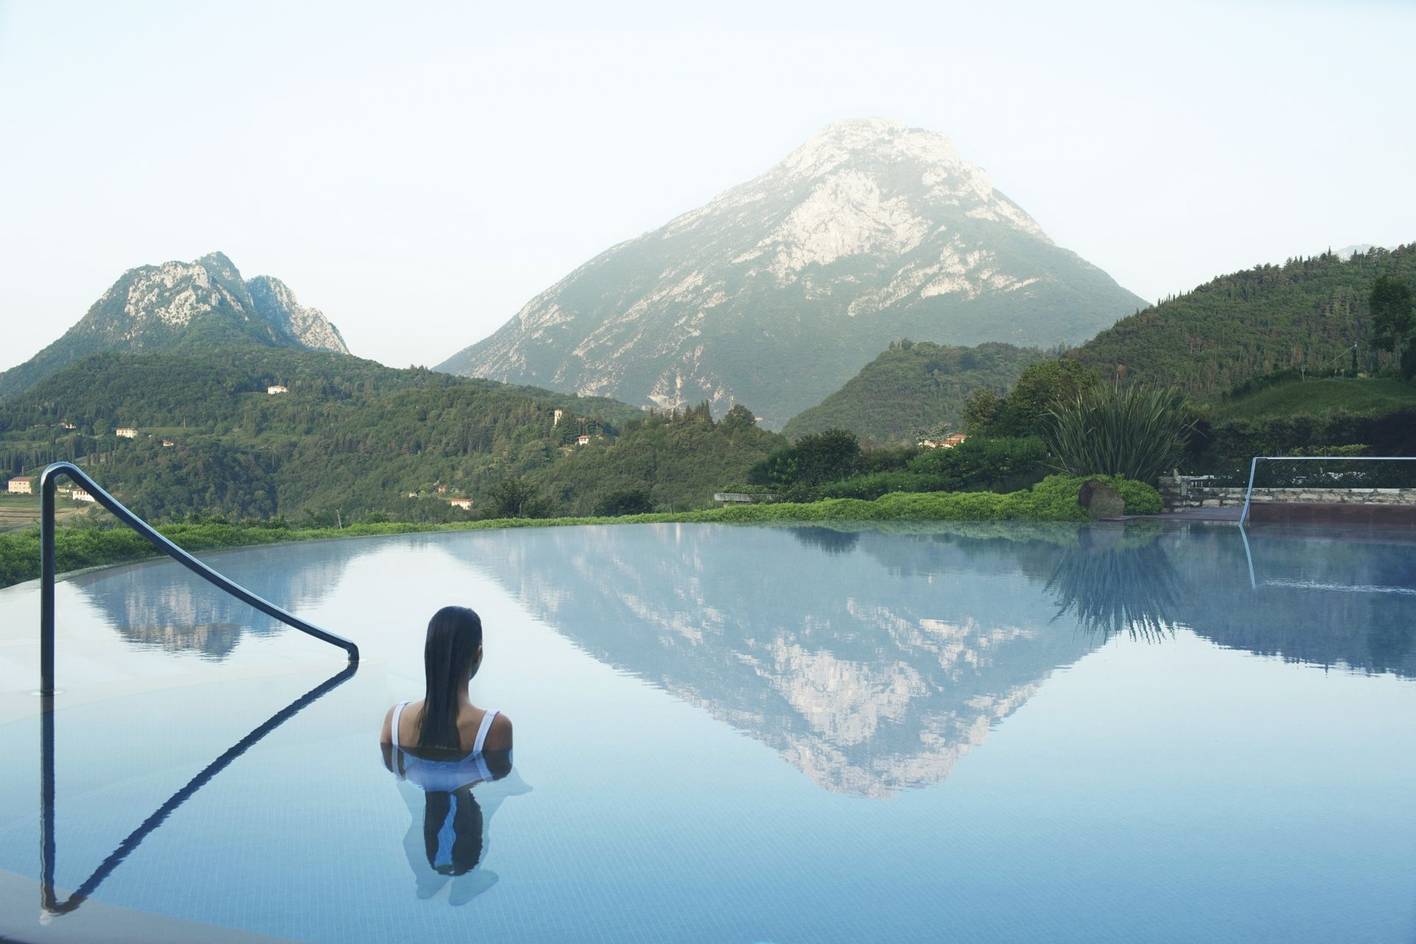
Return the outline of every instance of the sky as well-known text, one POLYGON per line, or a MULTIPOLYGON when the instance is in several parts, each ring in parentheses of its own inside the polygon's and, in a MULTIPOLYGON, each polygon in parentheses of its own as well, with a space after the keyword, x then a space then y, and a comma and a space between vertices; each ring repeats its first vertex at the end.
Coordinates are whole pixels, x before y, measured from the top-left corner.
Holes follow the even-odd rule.
POLYGON ((0 370, 25 360, 65 331, 128 267, 225 251, 246 276, 273 274, 338 324, 353 352, 394 366, 433 365, 498 328, 532 297, 605 248, 655 227, 768 168, 827 123, 853 117, 883 116, 943 133, 1056 240, 1149 300, 1186 290, 1224 272, 1357 243, 1394 246, 1416 240, 1416 122, 1409 120, 1416 73, 1416 1, 1164 3, 1128 2, 713 2, 691 10, 665 3, 379 4, 367 2, 0 3, 0 370))

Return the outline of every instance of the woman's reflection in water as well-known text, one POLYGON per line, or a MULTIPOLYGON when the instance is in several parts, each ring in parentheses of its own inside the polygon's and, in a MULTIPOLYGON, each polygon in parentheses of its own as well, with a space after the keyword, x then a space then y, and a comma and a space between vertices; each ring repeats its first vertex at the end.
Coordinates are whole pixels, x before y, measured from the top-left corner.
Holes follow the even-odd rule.
POLYGON ((403 843, 406 859, 415 876, 417 897, 432 898, 449 883, 449 903, 463 905, 498 882, 498 874, 480 865, 488 853, 490 820, 506 798, 530 791, 512 768, 511 751, 486 752, 457 759, 439 759, 415 756, 408 751, 384 746, 385 764, 395 776, 412 820, 403 843))

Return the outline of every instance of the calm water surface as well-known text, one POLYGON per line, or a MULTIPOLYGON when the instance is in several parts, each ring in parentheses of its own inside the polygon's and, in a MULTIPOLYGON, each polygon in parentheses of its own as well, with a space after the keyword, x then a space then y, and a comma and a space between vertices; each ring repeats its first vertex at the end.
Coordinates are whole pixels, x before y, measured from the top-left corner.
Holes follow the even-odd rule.
POLYGON ((39 708, 34 584, 0 593, 0 937, 41 940, 118 938, 370 942, 434 939, 660 941, 1412 941, 1416 923, 1416 546, 1393 537, 1292 532, 1184 529, 975 526, 909 532, 662 525, 508 531, 355 540, 212 554, 212 564, 244 585, 361 644, 365 661, 344 680, 341 652, 273 624, 164 562, 117 568, 70 578, 59 586, 59 701, 54 715, 54 897, 69 913, 41 914, 39 708), (434 872, 423 849, 423 793, 384 770, 375 734, 389 703, 421 694, 421 634, 431 611, 454 601, 478 608, 487 628, 486 659, 472 696, 515 717, 517 744, 512 775, 473 787, 482 845, 477 867, 461 877, 434 872), (331 685, 256 740, 247 735, 328 678, 331 685), (213 777, 182 789, 233 746, 213 777))

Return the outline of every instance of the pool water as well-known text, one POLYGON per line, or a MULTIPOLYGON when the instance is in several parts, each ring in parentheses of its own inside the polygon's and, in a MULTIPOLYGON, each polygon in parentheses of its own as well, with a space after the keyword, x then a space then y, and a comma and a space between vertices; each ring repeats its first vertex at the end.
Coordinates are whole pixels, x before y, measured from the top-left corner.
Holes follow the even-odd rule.
POLYGON ((351 675, 340 651, 276 624, 162 561, 72 576, 58 585, 58 696, 52 716, 53 806, 43 810, 35 584, 0 592, 0 934, 16 940, 615 941, 1411 941, 1416 921, 1416 544, 1397 536, 1211 526, 1047 527, 996 524, 895 530, 667 525, 532 529, 349 540, 218 553, 207 560, 241 584, 360 645, 364 660, 351 675), (446 602, 474 606, 486 624, 486 658, 472 697, 513 717, 517 738, 511 774, 471 787, 482 834, 476 869, 439 875, 424 854, 424 793, 384 769, 376 731, 389 704, 421 695, 421 639, 428 615, 446 602), (53 821, 52 890, 42 889, 41 823, 53 821))

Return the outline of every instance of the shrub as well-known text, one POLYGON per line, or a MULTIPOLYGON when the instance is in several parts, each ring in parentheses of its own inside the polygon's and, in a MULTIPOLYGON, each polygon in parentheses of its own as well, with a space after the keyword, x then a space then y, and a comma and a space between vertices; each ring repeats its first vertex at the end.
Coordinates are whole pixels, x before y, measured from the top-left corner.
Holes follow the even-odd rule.
POLYGON ((596 514, 602 516, 618 516, 647 513, 653 511, 653 503, 648 491, 642 488, 629 488, 608 493, 596 503, 596 514))
POLYGON ((1151 481, 1176 462, 1182 452, 1193 423, 1188 414, 1183 395, 1173 388, 1158 388, 1116 382, 1087 388, 1049 412, 1044 434, 1045 442, 1063 470, 1074 475, 1102 474, 1151 481))
POLYGON ((860 469, 861 451, 857 437, 846 430, 833 429, 804 436, 791 446, 776 450, 749 471, 748 480, 751 484, 789 488, 795 486, 811 487, 846 478, 860 469))
POLYGON ((960 491, 982 490, 1009 491, 1028 487, 1040 481, 1048 474, 1050 457, 1045 444, 1036 437, 971 437, 953 448, 926 450, 914 457, 907 466, 910 472, 939 479, 943 483, 936 488, 960 491))

